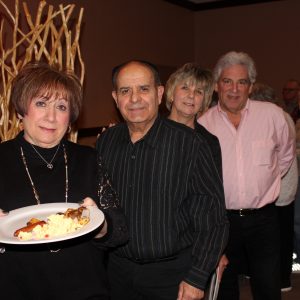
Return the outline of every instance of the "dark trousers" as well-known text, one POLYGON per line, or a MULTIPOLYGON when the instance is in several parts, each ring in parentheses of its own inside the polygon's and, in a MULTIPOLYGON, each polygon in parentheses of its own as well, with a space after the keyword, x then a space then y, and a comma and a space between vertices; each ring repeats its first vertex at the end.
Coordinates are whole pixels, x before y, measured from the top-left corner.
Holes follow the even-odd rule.
POLYGON ((239 300, 239 288, 238 275, 245 270, 240 269, 244 266, 244 258, 249 268, 250 282, 254 300, 281 300, 280 281, 280 247, 278 217, 275 205, 270 205, 265 208, 257 211, 255 213, 244 216, 228 212, 228 216, 230 224, 230 232, 228 244, 225 252, 229 260, 229 264, 223 274, 219 292, 218 300, 239 300))
POLYGON ((172 300, 177 299, 178 290, 180 282, 183 280, 184 275, 191 265, 191 256, 190 251, 185 251, 174 259, 152 263, 148 263, 142 264, 130 261, 129 259, 119 257, 114 254, 109 255, 108 272, 111 289, 111 300, 172 300))
POLYGON ((292 265, 293 261, 292 254, 293 256, 294 233, 294 201, 292 203, 286 206, 277 206, 278 214, 279 218, 280 236, 280 270, 281 288, 288 287, 292 285, 290 279, 292 271, 292 265))
POLYGON ((298 186, 297 191, 294 203, 294 250, 297 256, 297 260, 296 260, 299 264, 300 260, 300 177, 299 175, 298 186))

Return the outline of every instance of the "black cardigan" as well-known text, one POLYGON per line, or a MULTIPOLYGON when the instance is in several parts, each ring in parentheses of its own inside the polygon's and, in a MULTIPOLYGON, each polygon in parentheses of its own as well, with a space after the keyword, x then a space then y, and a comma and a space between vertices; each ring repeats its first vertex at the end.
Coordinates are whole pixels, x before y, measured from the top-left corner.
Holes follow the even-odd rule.
MULTIPOLYGON (((1 292, 3 299, 52 299, 76 299, 81 300, 90 298, 97 299, 108 299, 108 292, 104 260, 103 245, 115 245, 123 242, 128 238, 124 218, 114 203, 110 209, 111 199, 107 202, 102 196, 103 208, 108 221, 109 233, 106 237, 97 241, 93 237, 93 233, 77 238, 62 242, 37 245, 0 245, 5 248, 5 252, 0 255, 0 282, 2 287, 1 292), (117 220, 112 222, 115 215, 117 220), (61 249, 57 252, 49 251, 61 249), (113 226, 114 222, 118 226, 113 226)), ((0 208, 7 211, 26 206, 36 204, 33 190, 22 160, 20 147, 22 147, 25 155, 29 171, 40 198, 41 203, 65 202, 65 164, 63 154, 63 147, 60 148, 53 162, 53 170, 48 169, 44 161, 38 156, 29 143, 24 140, 22 132, 15 139, 1 144, 0 149, 0 208)), ((100 185, 106 183, 105 191, 111 198, 115 196, 113 192, 108 192, 109 183, 102 175, 106 173, 97 166, 96 151, 89 147, 82 146, 63 140, 67 152, 68 162, 69 183, 68 202, 77 202, 88 196, 99 202, 97 172, 100 171, 100 185)), ((53 156, 57 148, 47 149, 36 147, 41 154, 49 161, 53 156)))
POLYGON ((222 173, 222 160, 221 149, 219 141, 217 137, 209 132, 208 130, 197 122, 195 120, 195 128, 196 132, 200 134, 206 141, 208 144, 211 151, 211 153, 221 179, 223 178, 222 173))

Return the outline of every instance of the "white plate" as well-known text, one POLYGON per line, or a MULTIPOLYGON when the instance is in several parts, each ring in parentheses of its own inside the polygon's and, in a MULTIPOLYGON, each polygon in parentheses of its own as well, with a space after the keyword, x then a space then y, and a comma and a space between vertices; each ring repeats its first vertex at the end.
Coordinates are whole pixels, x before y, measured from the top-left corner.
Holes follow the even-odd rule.
POLYGON ((32 218, 37 218, 42 220, 46 220, 49 215, 54 214, 60 212, 65 212, 69 208, 77 208, 80 206, 76 203, 48 203, 45 204, 29 206, 17 209, 10 211, 8 215, 0 218, 0 242, 8 244, 38 244, 55 242, 75 238, 86 234, 96 229, 102 224, 104 220, 104 216, 103 212, 96 207, 92 206, 88 207, 90 220, 89 223, 84 226, 76 231, 65 235, 58 236, 54 238, 48 239, 31 240, 23 241, 20 240, 16 237, 14 237, 14 232, 18 229, 24 227, 28 221, 32 218))

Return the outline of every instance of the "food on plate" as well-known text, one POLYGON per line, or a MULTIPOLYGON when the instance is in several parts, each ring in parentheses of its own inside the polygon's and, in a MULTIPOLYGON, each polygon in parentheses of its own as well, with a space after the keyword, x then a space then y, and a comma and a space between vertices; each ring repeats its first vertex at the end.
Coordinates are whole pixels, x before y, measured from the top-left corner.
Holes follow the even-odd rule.
POLYGON ((74 232, 81 228, 89 222, 89 216, 83 214, 83 212, 88 212, 88 209, 84 207, 80 207, 77 209, 73 209, 69 208, 65 213, 59 213, 53 214, 47 217, 47 221, 36 219, 38 218, 33 218, 28 221, 26 226, 19 229, 15 231, 14 236, 18 237, 20 240, 43 239, 47 239, 66 234, 74 232))
POLYGON ((27 225, 27 226, 21 228, 15 231, 14 236, 18 237, 21 232, 26 232, 24 233, 32 232, 35 227, 39 225, 40 226, 42 226, 47 223, 44 221, 40 221, 39 219, 39 221, 32 223, 28 222, 27 225))
POLYGON ((77 218, 79 223, 82 225, 84 225, 88 223, 89 222, 89 218, 82 215, 83 213, 86 209, 85 207, 80 207, 77 209, 73 209, 69 208, 64 214, 65 217, 73 219, 77 218))
POLYGON ((29 222, 27 222, 27 225, 34 224, 38 222, 42 222, 40 220, 36 218, 32 218, 32 220, 31 218, 29 222))

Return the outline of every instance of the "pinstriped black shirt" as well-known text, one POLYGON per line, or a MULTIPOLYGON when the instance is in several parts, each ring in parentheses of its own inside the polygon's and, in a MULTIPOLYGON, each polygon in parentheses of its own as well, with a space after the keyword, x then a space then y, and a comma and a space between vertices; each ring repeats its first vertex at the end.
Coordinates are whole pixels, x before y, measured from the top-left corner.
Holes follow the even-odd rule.
POLYGON ((193 130, 181 124, 158 117, 152 127, 142 139, 135 143, 131 143, 128 127, 124 122, 105 131, 97 141, 97 149, 102 157, 112 179, 114 187, 117 191, 128 222, 129 228, 130 241, 125 245, 117 249, 117 255, 131 259, 150 260, 172 256, 188 247, 192 247, 193 265, 184 280, 192 285, 203 289, 211 273, 214 269, 227 242, 228 226, 226 215, 223 187, 217 168, 213 167, 212 155, 207 144, 203 138, 193 130))

